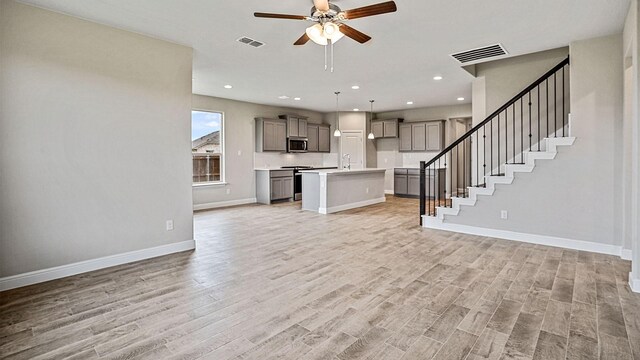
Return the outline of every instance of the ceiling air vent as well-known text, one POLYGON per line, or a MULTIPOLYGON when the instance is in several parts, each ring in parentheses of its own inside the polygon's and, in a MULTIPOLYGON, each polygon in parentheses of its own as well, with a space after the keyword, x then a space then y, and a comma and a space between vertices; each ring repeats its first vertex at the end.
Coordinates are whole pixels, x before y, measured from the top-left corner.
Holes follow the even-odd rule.
POLYGON ((264 43, 253 39, 248 37, 242 37, 237 40, 237 41, 244 44, 249 45, 253 47, 258 48, 265 45, 264 43))
POLYGON ((494 58, 504 56, 508 54, 504 48, 501 44, 497 44, 488 46, 469 50, 461 52, 450 55, 457 60, 460 64, 464 65, 468 65, 485 61, 494 58))

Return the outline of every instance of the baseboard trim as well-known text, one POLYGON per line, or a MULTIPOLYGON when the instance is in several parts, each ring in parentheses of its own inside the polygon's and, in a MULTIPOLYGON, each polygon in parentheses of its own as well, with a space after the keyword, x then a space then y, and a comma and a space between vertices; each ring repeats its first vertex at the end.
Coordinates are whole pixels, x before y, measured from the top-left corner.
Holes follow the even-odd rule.
POLYGON ((387 195, 394 195, 394 190, 386 190, 383 192, 387 195))
POLYGON ((630 249, 622 249, 620 255, 620 257, 624 260, 632 260, 632 250, 630 249))
POLYGON ((524 233, 477 227, 465 225, 448 223, 433 223, 425 224, 425 228, 455 232, 517 241, 534 244, 544 245, 591 252, 613 255, 621 257, 626 253, 621 246, 602 244, 592 242, 542 235, 524 233))
POLYGON ((195 249, 195 240, 185 241, 139 250, 88 260, 31 272, 0 278, 0 291, 3 291, 66 277, 110 267, 152 258, 195 249))
POLYGON ((356 208, 372 205, 385 202, 387 198, 383 197, 379 198, 362 201, 328 208, 319 208, 318 212, 322 214, 328 214, 351 209, 356 208))
POLYGON ((629 274, 629 285, 632 291, 638 293, 640 293, 640 279, 635 278, 635 277, 631 271, 629 274))
POLYGON ((193 204, 193 210, 195 211, 202 210, 206 210, 225 207, 252 204, 257 202, 257 198, 246 198, 248 199, 243 199, 227 201, 216 202, 199 204, 193 204))

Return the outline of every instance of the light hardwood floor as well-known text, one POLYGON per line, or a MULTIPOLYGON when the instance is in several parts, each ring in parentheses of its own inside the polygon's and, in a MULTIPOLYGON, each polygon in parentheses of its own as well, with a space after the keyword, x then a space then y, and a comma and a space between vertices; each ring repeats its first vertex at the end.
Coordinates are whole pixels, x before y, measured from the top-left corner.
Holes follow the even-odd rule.
POLYGON ((103 358, 126 359, 413 359, 627 359, 640 358, 640 295, 631 293, 626 281, 631 264, 616 257, 543 246, 423 229, 418 226, 417 200, 388 197, 387 203, 330 215, 299 211, 299 204, 253 205, 197 213, 194 220, 198 251, 172 255, 0 293, 0 358, 13 359, 103 358))

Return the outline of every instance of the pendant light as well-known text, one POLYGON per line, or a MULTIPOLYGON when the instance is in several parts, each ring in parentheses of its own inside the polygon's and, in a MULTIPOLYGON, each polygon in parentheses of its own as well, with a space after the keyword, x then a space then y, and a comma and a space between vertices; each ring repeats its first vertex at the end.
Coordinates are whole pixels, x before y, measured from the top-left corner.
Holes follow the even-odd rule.
POLYGON ((341 135, 341 133, 339 125, 339 104, 338 99, 340 92, 338 91, 335 92, 336 98, 336 129, 334 132, 334 137, 340 137, 341 135))
POLYGON ((370 104, 371 104, 370 109, 370 132, 368 135, 368 139, 373 140, 375 139, 375 137, 372 131, 371 124, 371 123, 373 119, 373 106, 374 100, 369 100, 370 104))

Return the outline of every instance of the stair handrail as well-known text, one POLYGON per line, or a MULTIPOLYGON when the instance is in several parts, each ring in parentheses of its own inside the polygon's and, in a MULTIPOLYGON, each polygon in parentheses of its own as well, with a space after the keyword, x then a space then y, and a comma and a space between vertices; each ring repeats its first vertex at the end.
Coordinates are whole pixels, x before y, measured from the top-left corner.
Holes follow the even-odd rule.
POLYGON ((570 64, 569 55, 565 59, 534 82, 502 106, 495 111, 480 123, 475 126, 456 140, 437 155, 434 158, 427 162, 423 168, 426 168, 435 163, 440 158, 452 150, 463 141, 470 137, 470 136, 492 120, 531 91, 541 84, 548 78, 565 66, 570 64))

